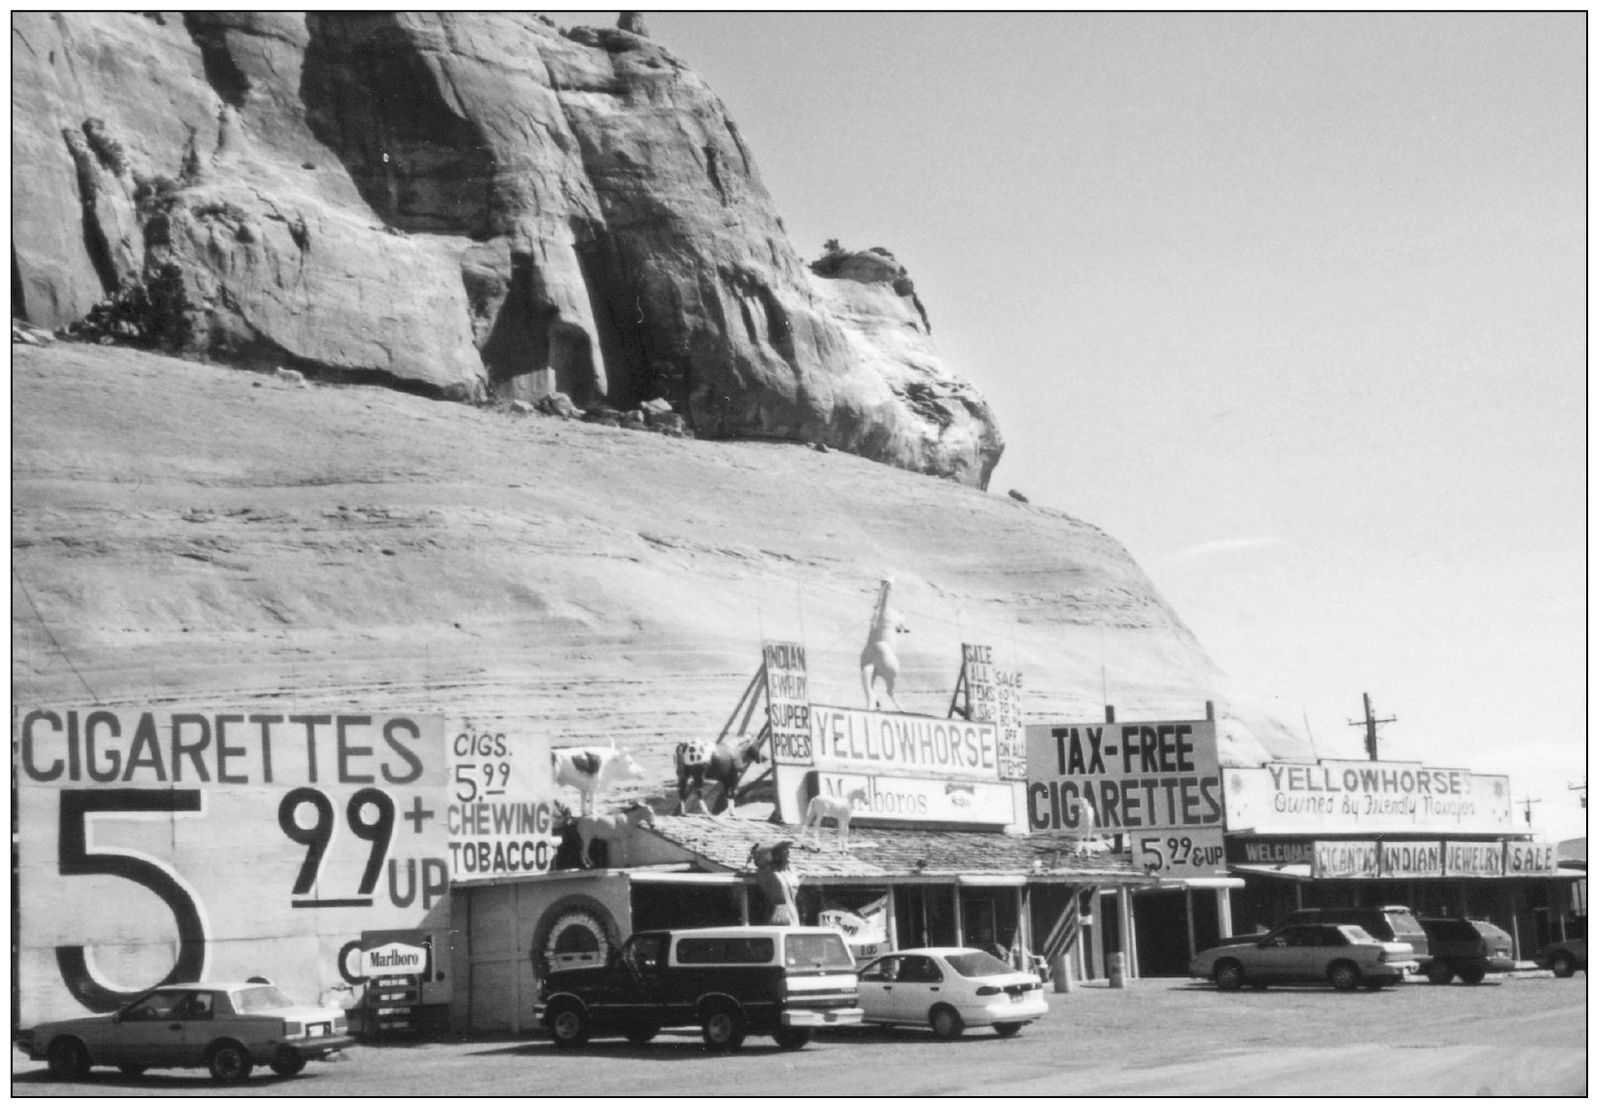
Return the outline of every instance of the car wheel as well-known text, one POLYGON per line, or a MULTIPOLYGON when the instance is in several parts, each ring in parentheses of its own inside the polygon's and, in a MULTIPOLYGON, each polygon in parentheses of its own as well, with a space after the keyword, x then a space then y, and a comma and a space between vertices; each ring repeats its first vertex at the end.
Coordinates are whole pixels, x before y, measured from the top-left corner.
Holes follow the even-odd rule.
POLYGON ((274 1073, 283 1077, 288 1077, 296 1075, 304 1069, 308 1060, 300 1053, 285 1046, 277 1051, 269 1062, 269 1066, 274 1073))
POLYGON ((1472 985, 1478 985, 1483 981, 1486 974, 1485 968, 1481 966, 1471 966, 1459 970, 1459 975, 1465 984, 1472 985))
POLYGON ((552 1013, 548 1024, 557 1048, 573 1048, 584 1045, 589 1040, 591 1028, 588 1017, 582 1008, 575 1004, 569 1002, 552 1013))
POLYGON ((1010 1038, 1017 1035, 1023 1028, 1023 1023, 1005 1023, 1003 1024, 995 1024, 993 1028, 998 1035, 1004 1038, 1010 1038))
POLYGON ((222 1041, 213 1045, 208 1055, 208 1069, 213 1080, 220 1083, 235 1083, 242 1082, 248 1078, 253 1068, 253 1063, 248 1052, 239 1043, 231 1041, 222 1041))
POLYGON ((136 1078, 143 1075, 147 1071, 147 1067, 143 1065, 131 1064, 119 1065, 119 1072, 123 1075, 132 1078, 136 1078))
POLYGON ((1355 990, 1361 980, 1361 974, 1355 965, 1349 961, 1337 961, 1329 967, 1328 974, 1329 983, 1338 991, 1347 992, 1355 990))
POLYGON ((52 1076, 62 1079, 79 1079, 87 1075, 90 1065, 87 1051, 82 1042, 75 1038, 60 1038, 51 1044, 48 1054, 48 1070, 52 1076))
POLYGON ((653 1024, 648 1025, 637 1025, 626 1029, 623 1034, 629 1042, 636 1045, 642 1045, 648 1043, 656 1037, 661 1028, 653 1024))
POLYGON ((1576 972, 1576 962, 1572 955, 1566 952, 1557 952, 1552 959, 1552 970, 1556 978, 1571 978, 1576 972))
POLYGON ((742 1045, 746 1034, 744 1015, 738 1007, 727 1003, 719 1003, 707 1009, 701 1021, 703 1040, 707 1049, 716 1052, 735 1051, 742 1045))
POLYGON ((965 1027, 962 1018, 955 1009, 945 1005, 938 1005, 930 1010, 929 1023, 936 1036, 945 1040, 955 1039, 963 1033, 965 1027))
POLYGON ((797 1050, 806 1046, 812 1039, 814 1031, 809 1027, 784 1027, 774 1031, 773 1037, 780 1048, 786 1050, 797 1050))
POLYGON ((1424 972, 1430 984, 1441 985, 1449 983, 1453 978, 1454 972, 1450 965, 1439 962, 1432 962, 1424 972))
POLYGON ((1245 975, 1242 965, 1236 960, 1225 960, 1219 962, 1215 967, 1213 975, 1214 982, 1219 989, 1225 991, 1234 991, 1240 989, 1245 982, 1245 975))

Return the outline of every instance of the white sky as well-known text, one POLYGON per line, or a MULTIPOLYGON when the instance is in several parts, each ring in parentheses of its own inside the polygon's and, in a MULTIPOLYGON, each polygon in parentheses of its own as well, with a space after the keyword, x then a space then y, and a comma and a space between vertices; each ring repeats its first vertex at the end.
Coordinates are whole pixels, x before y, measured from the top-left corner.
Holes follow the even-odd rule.
MULTIPOLYGON (((1073 513, 1121 539, 1234 682, 1309 729, 1322 756, 1361 757, 1362 692, 1398 721, 1381 730, 1381 756, 1511 775, 1515 800, 1533 798, 1533 829, 1558 838, 1585 833, 1575 785, 1585 780, 1586 23, 1584 14, 1229 14, 795 15, 646 13, 649 32, 695 68, 729 106, 798 249, 810 260, 830 237, 850 248, 887 247, 910 269, 946 360, 991 400, 1008 446, 991 488, 1073 513)), ((614 13, 555 19, 610 25, 614 13)))

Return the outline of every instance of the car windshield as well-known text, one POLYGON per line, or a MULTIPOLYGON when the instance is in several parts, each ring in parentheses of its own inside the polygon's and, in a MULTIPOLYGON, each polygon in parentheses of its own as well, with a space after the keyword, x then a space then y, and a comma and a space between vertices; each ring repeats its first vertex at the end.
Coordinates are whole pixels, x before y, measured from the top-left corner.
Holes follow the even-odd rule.
POLYGON ((840 934, 786 934, 784 941, 786 964, 790 966, 809 965, 854 969, 855 963, 840 934))
POLYGON ((290 999, 274 986, 262 985, 241 990, 233 994, 232 999, 236 1012, 243 1014, 248 1014, 295 1006, 290 999))
POLYGON ((1008 973, 1015 971, 1012 967, 992 954, 982 951, 974 950, 947 956, 945 960, 960 976, 972 978, 1008 973))

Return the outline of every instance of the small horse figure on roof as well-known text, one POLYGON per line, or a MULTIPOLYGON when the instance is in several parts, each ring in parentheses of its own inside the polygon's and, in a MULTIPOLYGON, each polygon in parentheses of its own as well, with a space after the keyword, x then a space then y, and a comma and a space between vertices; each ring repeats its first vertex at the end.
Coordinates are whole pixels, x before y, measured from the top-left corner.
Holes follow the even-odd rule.
POLYGON ((858 804, 866 806, 868 802, 867 788, 860 786, 842 796, 815 795, 809 802, 802 823, 802 837, 804 841, 809 832, 815 845, 821 836, 822 822, 825 818, 833 819, 836 829, 837 848, 845 849, 854 807, 858 804))
POLYGON ((1077 817, 1068 829, 1068 835, 1072 842, 1072 852, 1081 856, 1089 854, 1092 850, 1092 841, 1100 845, 1099 821, 1094 807, 1086 797, 1078 796, 1064 805, 1068 810, 1077 813, 1077 817))
POLYGON ((634 829, 641 825, 654 828, 654 813, 649 806, 636 802, 619 814, 607 816, 581 815, 576 821, 580 843, 582 868, 593 867, 590 856, 592 843, 597 840, 605 842, 606 867, 619 867, 627 862, 627 846, 634 829), (621 847, 618 857, 613 855, 613 843, 621 847))
POLYGON ((863 689, 869 710, 875 710, 879 707, 874 692, 875 679, 883 682, 886 697, 897 711, 901 710, 894 696, 895 682, 899 672, 899 663, 895 650, 895 635, 910 632, 901 616, 889 607, 889 596, 894 579, 886 577, 881 582, 867 641, 860 656, 863 689))

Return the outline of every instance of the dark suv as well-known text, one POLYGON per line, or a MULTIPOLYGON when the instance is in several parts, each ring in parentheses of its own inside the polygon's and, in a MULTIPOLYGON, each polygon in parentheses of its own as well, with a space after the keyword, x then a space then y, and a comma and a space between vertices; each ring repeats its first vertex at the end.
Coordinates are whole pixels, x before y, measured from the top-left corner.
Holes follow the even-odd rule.
POLYGON ((1431 984, 1447 984, 1456 976, 1469 985, 1479 984, 1488 972, 1510 972, 1516 967, 1512 957, 1512 940, 1509 934, 1489 922, 1461 917, 1419 919, 1428 937, 1431 959, 1423 970, 1431 984))
POLYGON ((689 930, 645 931, 633 935, 605 964, 554 970, 542 976, 536 1012, 560 1048, 579 1047, 593 1035, 617 1034, 637 1044, 651 1040, 663 1027, 700 1025, 706 1048, 718 1051, 738 1049, 748 1033, 771 1034, 782 1049, 803 1048, 817 1027, 855 1025, 862 1021, 854 961, 840 931, 826 928, 786 926, 746 926, 689 930))
POLYGON ((1420 971, 1427 972, 1431 958, 1429 937, 1426 932, 1408 908, 1401 906, 1307 908, 1292 911, 1279 922, 1280 927, 1295 924, 1331 924, 1360 926, 1378 940, 1402 942, 1411 946, 1420 971))

